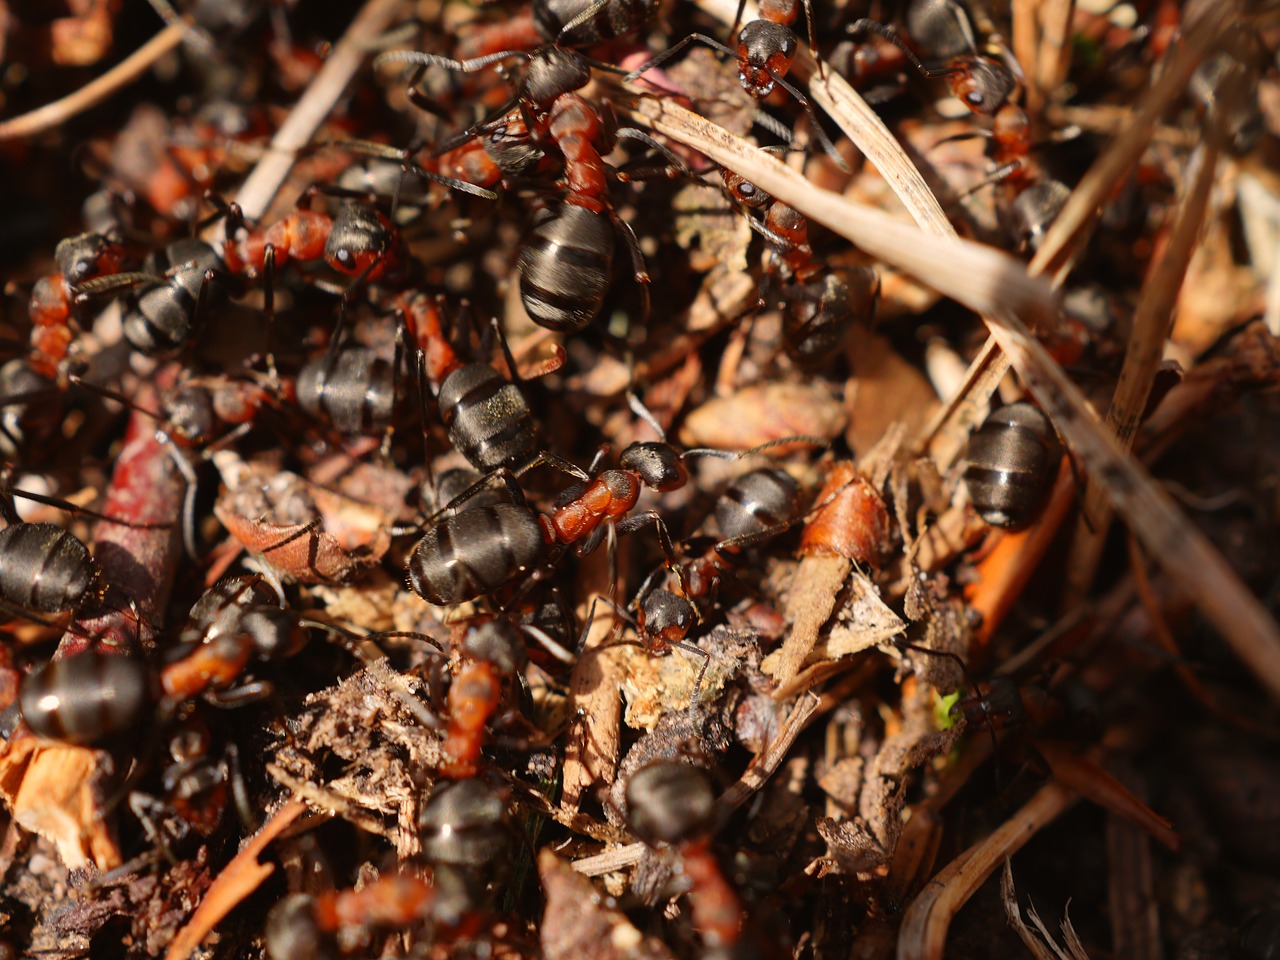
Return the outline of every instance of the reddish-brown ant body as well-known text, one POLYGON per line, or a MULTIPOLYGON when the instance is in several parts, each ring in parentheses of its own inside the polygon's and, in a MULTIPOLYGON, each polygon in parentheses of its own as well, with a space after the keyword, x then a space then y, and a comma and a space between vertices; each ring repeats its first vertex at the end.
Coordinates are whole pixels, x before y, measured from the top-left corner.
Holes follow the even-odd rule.
POLYGON ((508 681, 522 669, 526 661, 524 645, 517 627, 505 618, 481 617, 468 623, 461 645, 463 658, 450 686, 447 702, 448 712, 446 736, 442 747, 443 759, 438 769, 440 776, 449 779, 462 779, 475 776, 479 771, 485 728, 501 702, 504 682, 508 681))
POLYGON ((815 255, 809 241, 807 219, 794 208, 775 199, 737 173, 724 168, 722 175, 727 192, 734 201, 746 208, 749 224, 771 244, 773 255, 769 268, 784 275, 780 292, 784 313, 784 332, 787 353, 801 364, 825 362, 834 355, 851 327, 858 320, 870 320, 878 304, 880 285, 876 273, 868 267, 854 267, 842 270, 833 269, 815 255), (751 213, 763 211, 763 221, 759 223, 751 213))
POLYGON ((130 258, 121 243, 99 233, 84 233, 61 241, 56 246, 54 258, 58 273, 38 279, 32 290, 28 310, 32 325, 30 367, 36 374, 49 380, 56 380, 61 376, 63 363, 67 359, 74 337, 70 325, 79 287, 88 281, 121 273, 130 265, 130 258))

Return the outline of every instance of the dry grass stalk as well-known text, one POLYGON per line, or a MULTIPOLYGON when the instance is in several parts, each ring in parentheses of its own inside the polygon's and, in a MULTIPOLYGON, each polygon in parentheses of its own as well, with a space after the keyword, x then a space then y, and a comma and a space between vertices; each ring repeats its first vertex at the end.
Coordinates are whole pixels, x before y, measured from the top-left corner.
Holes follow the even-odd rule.
POLYGON ((1052 275, 1058 284, 1064 279, 1076 252, 1081 248, 1103 204, 1116 184, 1144 151, 1161 116, 1182 94, 1193 71, 1220 41, 1227 28, 1241 15, 1235 3, 1213 6, 1187 33, 1184 43, 1168 63, 1155 83, 1133 110, 1130 121, 1080 181, 1046 235, 1030 266, 1031 273, 1052 275))
MULTIPOLYGON (((1144 281, 1136 308, 1126 355, 1106 421, 1123 449, 1131 448, 1163 357, 1164 346, 1172 330, 1178 297, 1201 233, 1216 172, 1218 151, 1209 143, 1194 152, 1190 160, 1185 194, 1180 202, 1167 243, 1144 281)), ((1087 594, 1099 562, 1111 518, 1106 495, 1098 483, 1086 478, 1081 511, 1067 569, 1067 592, 1063 607, 1070 608, 1087 594)))
POLYGON ((1039 49, 1032 64, 1022 63, 1025 69, 1034 71, 1028 90, 1028 109, 1031 104, 1031 92, 1035 91, 1040 103, 1049 98, 1061 87, 1066 78, 1071 53, 1070 30, 1075 5, 1074 0, 1041 0, 1038 12, 1040 30, 1039 49))
POLYGON ((964 852, 944 868, 916 898, 906 910, 901 928, 897 954, 898 960, 939 960, 943 955, 950 922, 954 916, 999 865, 1024 845, 1039 831, 1072 806, 1079 798, 1075 793, 1052 782, 1040 790, 1006 822, 986 838, 964 852))
POLYGON ((162 58, 180 46, 188 28, 182 24, 170 24, 127 58, 101 75, 65 97, 25 114, 0 123, 0 142, 28 138, 55 128, 102 102, 142 76, 162 58))

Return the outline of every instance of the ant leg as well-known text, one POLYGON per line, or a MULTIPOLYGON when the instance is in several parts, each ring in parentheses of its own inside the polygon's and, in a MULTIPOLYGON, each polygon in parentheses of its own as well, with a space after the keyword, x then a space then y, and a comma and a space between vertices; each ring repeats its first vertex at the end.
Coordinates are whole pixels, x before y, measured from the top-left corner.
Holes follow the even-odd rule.
POLYGON ((839 153, 821 125, 809 99, 795 86, 783 77, 770 70, 770 75, 776 83, 793 96, 805 111, 810 121, 811 126, 824 151, 841 172, 852 173, 851 169, 839 153))
POLYGON ((538 466, 544 465, 552 467, 558 471, 583 482, 590 482, 594 471, 594 460, 592 470, 584 471, 578 466, 555 454, 547 451, 542 451, 526 464, 521 465, 519 469, 514 472, 514 476, 521 476, 538 466))
POLYGON ((230 785, 233 799, 237 814, 248 835, 256 833, 260 825, 258 818, 254 815, 240 761, 239 750, 235 743, 228 743, 224 749, 226 768, 226 780, 230 785))
POLYGON ((205 700, 213 706, 222 709, 234 709, 253 703, 257 703, 270 698, 274 693, 274 686, 269 681, 252 681, 226 690, 210 691, 205 694, 205 700))
MULTIPOLYGON (((3 485, 0 489, 0 503, 11 502, 10 498, 18 497, 61 509, 73 515, 82 515, 104 523, 138 529, 151 530, 167 529, 173 526, 173 522, 135 522, 117 518, 82 507, 65 500, 3 485)), ((6 508, 0 506, 0 515, 12 522, 22 522, 13 508, 11 520, 8 514, 3 512, 6 508)))
POLYGON ((701 686, 710 663, 711 657, 709 653, 696 646, 685 641, 677 641, 671 644, 672 649, 679 649, 688 654, 702 658, 702 663, 696 676, 690 698, 691 704, 699 703, 701 686))
POLYGON ((155 797, 138 791, 132 791, 127 798, 127 804, 131 812, 142 827, 148 839, 172 867, 177 867, 179 862, 158 823, 166 812, 164 802, 155 797))
POLYGON ((816 44, 815 19, 813 13, 811 0, 802 0, 802 4, 805 15, 809 49, 818 71, 818 77, 825 82, 827 78, 826 66, 818 51, 816 44))
POLYGON ((500 480, 514 503, 525 503, 524 495, 516 480, 517 475, 507 468, 502 467, 485 475, 455 497, 427 520, 426 525, 430 525, 445 513, 455 514, 459 506, 500 480))
POLYGON ((264 250, 263 291, 263 306, 266 319, 266 360, 270 382, 278 394, 280 387, 280 380, 272 345, 272 339, 275 323, 274 289, 275 271, 275 248, 273 244, 267 243, 264 250))
POLYGON ((660 66, 692 43, 699 42, 736 59, 736 54, 733 50, 711 37, 698 33, 694 33, 685 37, 638 68, 622 77, 624 82, 630 83, 642 78, 643 74, 660 66))

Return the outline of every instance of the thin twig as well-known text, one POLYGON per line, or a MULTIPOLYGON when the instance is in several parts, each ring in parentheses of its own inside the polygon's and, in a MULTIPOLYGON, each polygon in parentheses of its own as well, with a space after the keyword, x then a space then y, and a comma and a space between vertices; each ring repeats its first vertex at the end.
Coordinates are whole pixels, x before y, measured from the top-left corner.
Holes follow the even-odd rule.
POLYGON ((135 52, 105 73, 65 97, 27 113, 0 123, 0 142, 30 137, 56 127, 97 105, 139 78, 162 57, 179 47, 186 33, 185 26, 171 23, 135 52))

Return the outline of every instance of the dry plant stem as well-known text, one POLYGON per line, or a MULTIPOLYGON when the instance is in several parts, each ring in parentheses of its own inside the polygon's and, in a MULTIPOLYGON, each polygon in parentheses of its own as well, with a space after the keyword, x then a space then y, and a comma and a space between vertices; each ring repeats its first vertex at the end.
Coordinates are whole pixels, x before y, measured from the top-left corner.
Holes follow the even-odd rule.
POLYGON ((574 870, 588 877, 602 876, 635 865, 641 861, 647 848, 643 842, 635 842, 613 850, 575 861, 572 864, 574 870))
POLYGON ((770 155, 737 138, 720 127, 670 101, 644 99, 630 112, 637 120, 668 137, 698 150, 719 165, 741 174, 762 189, 854 243, 864 251, 924 280, 932 287, 983 315, 1004 308, 1042 323, 1053 323, 1058 315, 1054 295, 1045 282, 1029 276, 1020 261, 993 248, 951 236, 932 235, 875 208, 820 189, 770 155))
POLYGON ((1065 277, 1067 269, 1082 245, 1103 204, 1114 187, 1143 152, 1159 119, 1174 101, 1182 95, 1191 74, 1221 38, 1227 26, 1240 16, 1236 4, 1215 4, 1187 33, 1184 44, 1175 54, 1134 110, 1129 123, 1079 182, 1046 235, 1030 266, 1031 273, 1052 275, 1058 283, 1065 277))
MULTIPOLYGON (((596 600, 593 620, 570 678, 570 706, 576 716, 570 728, 562 771, 563 790, 561 804, 564 809, 576 812, 584 791, 597 782, 612 783, 616 771, 620 748, 622 706, 616 660, 609 646, 617 621, 616 613, 604 601, 611 592, 607 577, 608 564, 598 561, 584 570, 588 588, 584 591, 586 610, 593 610, 592 603, 596 600)), ((596 557, 603 559, 604 550, 597 552, 596 557)))
POLYGON ((1140 960, 1163 960, 1157 893, 1155 887, 1153 862, 1149 838, 1114 816, 1109 816, 1106 825, 1106 844, 1108 856, 1108 888, 1112 935, 1113 955, 1140 960))
MULTIPOLYGON (((1187 175, 1188 188, 1179 205, 1169 238, 1143 284, 1138 301, 1124 361, 1106 421, 1123 449, 1131 449, 1173 326, 1177 299, 1204 223, 1217 166, 1218 151, 1209 143, 1193 152, 1187 175)), ((1062 607, 1069 610, 1089 594, 1112 517, 1105 492, 1097 482, 1086 477, 1082 508, 1067 566, 1067 582, 1062 607)))
POLYGON ((851 561, 843 557, 823 556, 806 556, 801 560, 796 573, 795 584, 787 597, 785 613, 791 622, 791 628, 786 635, 777 660, 770 671, 783 689, 787 688, 814 647, 822 627, 832 615, 836 600, 852 566, 851 561))
POLYGON ((1144 831, 1170 850, 1175 852, 1180 848, 1181 838, 1170 822, 1153 811, 1126 787, 1099 765, 1103 751, 1098 747, 1083 755, 1076 754, 1059 743, 1037 739, 1033 744, 1050 766, 1055 780, 1144 831))
POLYGON ((898 960, 939 960, 943 955, 950 922, 956 913, 1000 864, 1023 846, 1040 830, 1073 805, 1080 797, 1064 786, 1052 783, 1039 790, 1020 810, 989 836, 960 855, 935 876, 907 909, 900 929, 897 954, 898 960))
POLYGON ((235 907, 259 887, 274 870, 274 864, 260 864, 259 856, 271 842, 308 809, 301 800, 292 799, 279 808, 215 879, 189 921, 177 934, 165 955, 165 960, 185 960, 195 952, 222 919, 235 907))
POLYGON ((1128 538, 1129 562, 1134 588, 1151 624, 1151 640, 1169 655, 1170 665, 1191 696, 1207 710, 1222 720, 1250 734, 1275 742, 1280 741, 1280 729, 1258 722, 1246 715, 1237 713, 1222 705, 1201 680, 1193 667, 1187 662, 1168 625, 1146 569, 1147 562, 1136 539, 1131 534, 1128 538))
POLYGON ((274 136, 264 155, 239 190, 236 199, 249 222, 259 221, 267 212, 274 198, 287 178, 299 151, 306 146, 332 110, 369 52, 371 41, 390 27, 402 8, 402 0, 368 0, 333 49, 324 65, 274 136))
MULTIPOLYGON (((1012 34, 1012 51, 1016 60, 1026 69, 1030 65, 1034 64, 1040 39, 1038 19, 1039 0, 1012 0, 1011 6, 1012 34)), ((1039 116, 1043 105, 1043 97, 1039 86, 1034 81, 1027 85, 1025 92, 1025 108, 1028 114, 1033 120, 1039 116)))
POLYGON ((28 113, 0 123, 0 142, 33 136, 56 127, 95 106, 137 79, 148 70, 162 57, 179 47, 185 35, 185 27, 179 24, 170 24, 135 52, 105 73, 67 96, 28 113))
MULTIPOLYGON (((1039 8, 1039 23, 1041 31, 1038 53, 1034 60, 1034 79, 1030 85, 1042 103, 1056 92, 1065 80, 1070 60, 1070 26, 1074 11, 1074 0, 1041 0, 1039 8)), ((1024 62, 1024 68, 1032 69, 1024 62)), ((1033 120, 1037 112, 1032 112, 1033 120)), ((1028 101, 1030 107, 1030 90, 1028 101)))
POLYGON ((717 807, 723 817, 735 810, 761 789, 780 764, 799 735, 816 715, 821 702, 818 696, 810 692, 800 698, 780 726, 778 735, 755 756, 738 781, 727 790, 717 801, 717 807))

